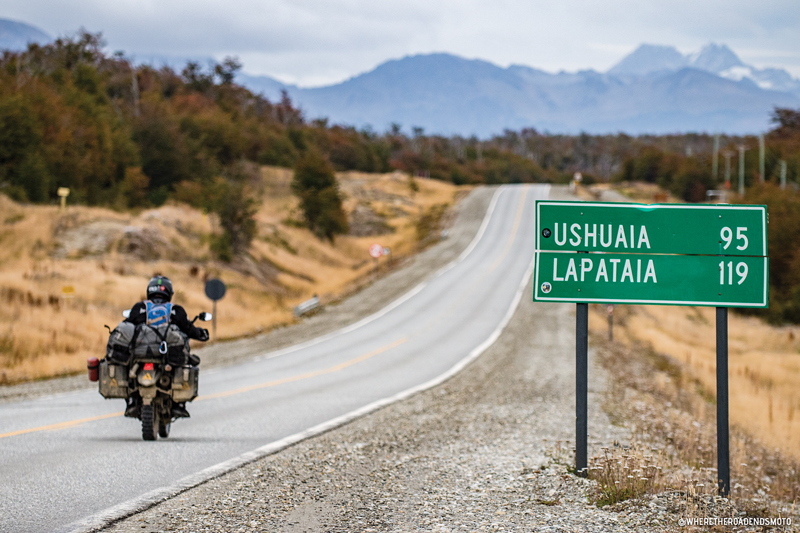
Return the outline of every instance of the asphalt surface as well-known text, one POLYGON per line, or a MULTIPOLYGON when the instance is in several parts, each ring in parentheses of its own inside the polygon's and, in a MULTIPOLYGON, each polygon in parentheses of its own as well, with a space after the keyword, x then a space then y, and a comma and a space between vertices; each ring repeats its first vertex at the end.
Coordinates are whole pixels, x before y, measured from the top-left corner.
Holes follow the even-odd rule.
POLYGON ((382 311, 351 326, 301 345, 233 366, 200 372, 201 397, 189 406, 193 418, 173 424, 171 437, 155 442, 142 442, 138 421, 121 418, 122 400, 105 401, 92 391, 82 391, 0 405, 0 531, 59 531, 78 521, 257 448, 275 442, 420 385, 447 372, 495 335, 532 265, 534 243, 533 200, 547 196, 546 186, 511 186, 500 189, 476 241, 459 259, 382 311))

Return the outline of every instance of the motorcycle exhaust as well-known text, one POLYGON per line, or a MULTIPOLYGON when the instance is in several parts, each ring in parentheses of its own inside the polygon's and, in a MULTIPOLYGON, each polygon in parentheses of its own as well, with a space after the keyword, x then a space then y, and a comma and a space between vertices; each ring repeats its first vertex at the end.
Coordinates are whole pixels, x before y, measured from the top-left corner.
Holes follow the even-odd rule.
POLYGON ((89 381, 93 382, 97 382, 99 379, 99 360, 94 357, 87 359, 87 365, 89 381))

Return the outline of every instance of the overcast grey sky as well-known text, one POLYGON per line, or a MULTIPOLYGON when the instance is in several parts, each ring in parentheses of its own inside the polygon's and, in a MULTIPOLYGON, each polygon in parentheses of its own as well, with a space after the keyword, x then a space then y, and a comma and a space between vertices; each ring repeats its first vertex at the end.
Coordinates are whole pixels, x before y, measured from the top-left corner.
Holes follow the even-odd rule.
POLYGON ((337 82, 373 68, 386 60, 416 53, 443 52, 487 60, 500 65, 521 64, 552 71, 592 68, 603 72, 642 43, 673 45, 684 53, 695 52, 710 41, 728 45, 749 65, 783 67, 800 78, 800 0, 791 0, 515 0, 382 0, 3 0, 0 16, 33 24, 54 36, 74 33, 79 27, 103 33, 111 50, 122 50, 131 55, 211 56, 220 59, 227 55, 239 56, 247 73, 270 75, 286 82, 309 86, 337 82))

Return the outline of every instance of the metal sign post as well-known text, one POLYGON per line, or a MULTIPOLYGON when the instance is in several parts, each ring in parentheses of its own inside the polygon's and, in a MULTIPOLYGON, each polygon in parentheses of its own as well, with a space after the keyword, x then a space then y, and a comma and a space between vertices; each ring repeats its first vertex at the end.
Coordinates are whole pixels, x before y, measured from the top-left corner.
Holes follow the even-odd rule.
POLYGON ((576 430, 575 467, 577 475, 587 477, 588 455, 588 303, 576 303, 576 430))
POLYGON ((536 201, 537 235, 533 300, 576 303, 576 472, 585 476, 587 464, 587 354, 588 303, 609 304, 609 338, 612 334, 611 304, 707 305, 717 308, 717 423, 719 492, 726 496, 730 489, 728 408, 728 368, 727 307, 768 308, 767 206, 687 204, 654 204, 536 201))
POLYGON ((730 492, 729 443, 729 413, 728 408, 729 404, 728 389, 728 309, 724 307, 716 307, 716 370, 717 392, 717 433, 718 455, 718 487, 720 494, 727 496, 730 492))

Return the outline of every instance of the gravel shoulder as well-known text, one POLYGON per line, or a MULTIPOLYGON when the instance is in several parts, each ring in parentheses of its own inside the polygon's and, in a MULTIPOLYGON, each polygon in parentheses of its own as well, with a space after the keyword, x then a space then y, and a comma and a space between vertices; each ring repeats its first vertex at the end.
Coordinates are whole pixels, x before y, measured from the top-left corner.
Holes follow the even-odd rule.
MULTIPOLYGON (((526 296, 497 342, 467 368, 443 384, 210 481, 107 528, 107 532, 316 531, 676 531, 677 516, 669 510, 669 502, 653 500, 644 510, 623 507, 597 509, 589 500, 594 483, 570 474, 574 439, 574 305, 534 303, 526 296)), ((625 441, 630 432, 611 423, 600 407, 609 379, 590 348, 589 419, 590 452, 625 441)), ((533 293, 530 282, 524 294, 533 293)), ((562 196, 560 189, 550 196, 562 196)))
MULTIPOLYGON (((535 304, 525 298, 500 339, 474 363, 442 385, 206 483, 106 529, 116 533, 139 531, 201 532, 206 531, 498 531, 632 531, 618 513, 596 509, 586 498, 592 482, 568 474, 574 431, 574 307, 569 305, 535 304)), ((607 378, 590 353, 590 445, 594 450, 624 438, 627 432, 611 425, 599 407, 607 378)))

